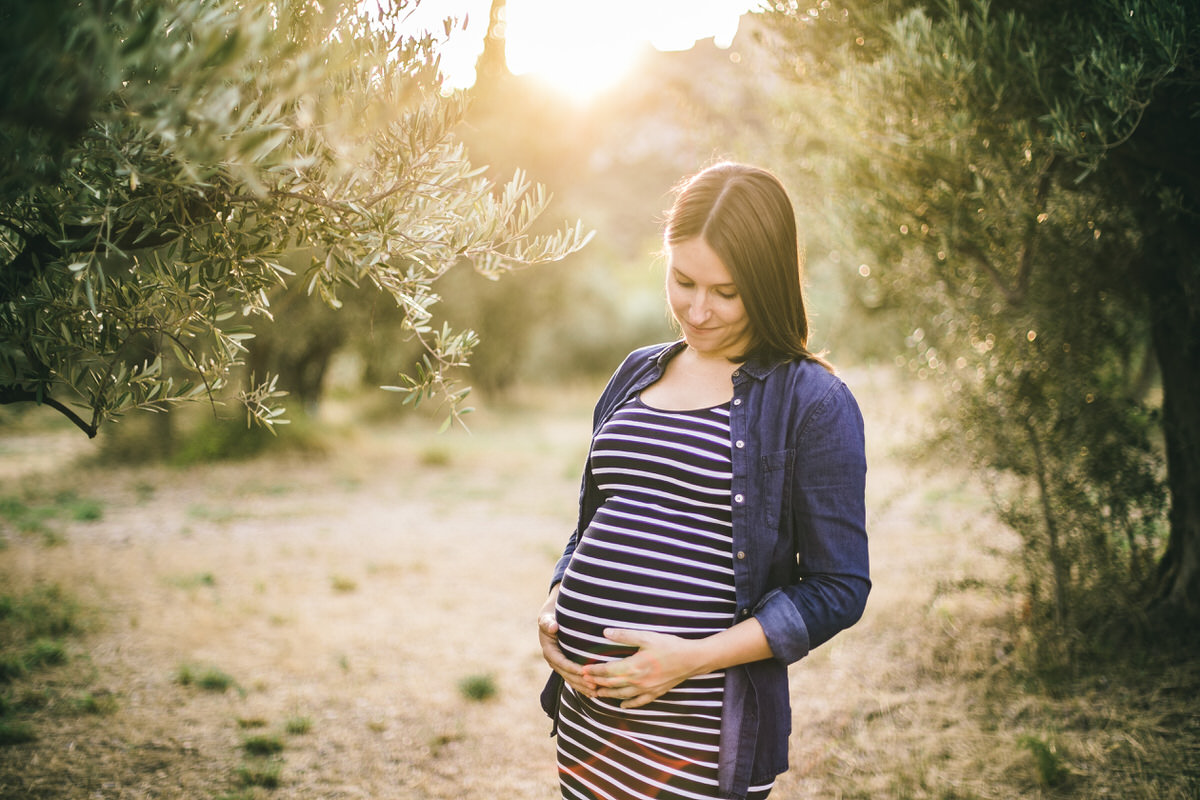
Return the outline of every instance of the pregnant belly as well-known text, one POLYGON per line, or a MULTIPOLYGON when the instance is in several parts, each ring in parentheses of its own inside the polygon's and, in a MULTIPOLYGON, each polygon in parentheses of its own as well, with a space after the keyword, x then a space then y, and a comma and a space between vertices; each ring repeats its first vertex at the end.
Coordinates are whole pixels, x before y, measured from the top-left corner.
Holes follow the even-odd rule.
POLYGON ((610 642, 602 634, 607 627, 666 633, 691 638, 701 638, 729 627, 734 620, 735 602, 731 559, 727 551, 701 536, 699 543, 681 533, 628 528, 613 524, 600 513, 582 537, 562 580, 556 610, 561 648, 579 664, 623 658, 635 649, 610 642))

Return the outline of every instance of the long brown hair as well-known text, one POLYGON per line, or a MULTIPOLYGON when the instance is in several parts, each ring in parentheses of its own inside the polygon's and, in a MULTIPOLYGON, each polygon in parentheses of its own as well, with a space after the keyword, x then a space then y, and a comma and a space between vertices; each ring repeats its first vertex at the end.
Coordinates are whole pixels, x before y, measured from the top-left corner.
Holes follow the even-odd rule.
POLYGON ((750 325, 751 341, 744 356, 766 360, 785 359, 814 360, 831 370, 829 364, 806 348, 809 330, 801 282, 801 261, 794 211, 786 191, 775 175, 759 167, 722 161, 681 182, 664 228, 664 242, 668 247, 700 237, 726 265, 742 297, 750 325))

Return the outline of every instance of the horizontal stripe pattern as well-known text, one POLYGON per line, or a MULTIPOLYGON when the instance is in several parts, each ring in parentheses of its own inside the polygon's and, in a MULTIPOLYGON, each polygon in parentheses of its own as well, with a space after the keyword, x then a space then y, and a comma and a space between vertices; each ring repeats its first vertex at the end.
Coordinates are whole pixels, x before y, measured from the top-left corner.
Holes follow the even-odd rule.
MULTIPOLYGON (((663 411, 650 408, 635 398, 604 424, 594 439, 589 464, 604 500, 581 538, 561 584, 557 611, 560 647, 576 663, 595 663, 628 657, 635 649, 605 640, 603 629, 615 627, 700 638, 730 627, 736 610, 732 568, 731 455, 728 406, 689 411, 663 411)), ((558 733, 559 765, 563 797, 578 800, 608 799, 701 800, 717 796, 717 757, 725 673, 716 672, 691 678, 642 708, 621 710, 617 701, 585 698, 567 687, 563 690, 558 733)), ((762 800, 771 788, 757 786, 750 796, 762 800)))

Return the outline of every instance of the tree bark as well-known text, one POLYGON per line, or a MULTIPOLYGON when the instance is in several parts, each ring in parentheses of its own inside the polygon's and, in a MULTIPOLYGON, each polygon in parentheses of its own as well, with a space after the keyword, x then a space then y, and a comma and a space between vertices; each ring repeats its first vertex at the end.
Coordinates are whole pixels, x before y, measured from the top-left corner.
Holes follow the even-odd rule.
POLYGON ((1062 632, 1065 628, 1065 622, 1070 610, 1068 595, 1068 569, 1062 554, 1057 519, 1052 507, 1047 470, 1039 435, 1032 425, 1026 421, 1025 428, 1035 461, 1035 474, 1044 524, 1046 529, 1048 544, 1048 553, 1051 564, 1054 583, 1054 621, 1056 630, 1062 632))
POLYGON ((1192 146, 1199 130, 1194 110, 1200 107, 1200 85, 1195 80, 1196 62, 1193 54, 1171 82, 1158 86, 1129 142, 1112 152, 1113 200, 1135 198, 1129 206, 1141 232, 1141 257, 1129 265, 1128 278, 1142 289, 1163 391, 1162 422, 1167 464, 1167 486, 1170 498, 1168 546, 1159 564, 1152 610, 1174 629, 1192 629, 1200 619, 1200 229, 1195 224, 1200 205, 1200 150, 1192 146))
POLYGON ((1163 387, 1163 428, 1166 446, 1168 487, 1171 500, 1169 544, 1159 566, 1154 607, 1173 617, 1180 616, 1194 622, 1200 619, 1200 311, 1196 307, 1196 293, 1200 278, 1191 262, 1176 266, 1173 281, 1156 297, 1151 297, 1152 331, 1163 387))

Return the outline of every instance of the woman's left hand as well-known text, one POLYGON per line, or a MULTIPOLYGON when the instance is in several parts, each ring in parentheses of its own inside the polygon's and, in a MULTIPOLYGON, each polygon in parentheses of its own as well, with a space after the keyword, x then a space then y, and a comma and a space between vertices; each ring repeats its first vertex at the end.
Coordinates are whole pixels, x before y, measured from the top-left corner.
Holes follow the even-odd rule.
POLYGON ((597 687, 596 696, 623 700, 621 708, 635 708, 649 703, 688 678, 704 672, 702 640, 692 640, 669 634, 623 629, 605 629, 605 637, 613 642, 638 648, 638 652, 623 659, 584 666, 584 680, 597 687))

